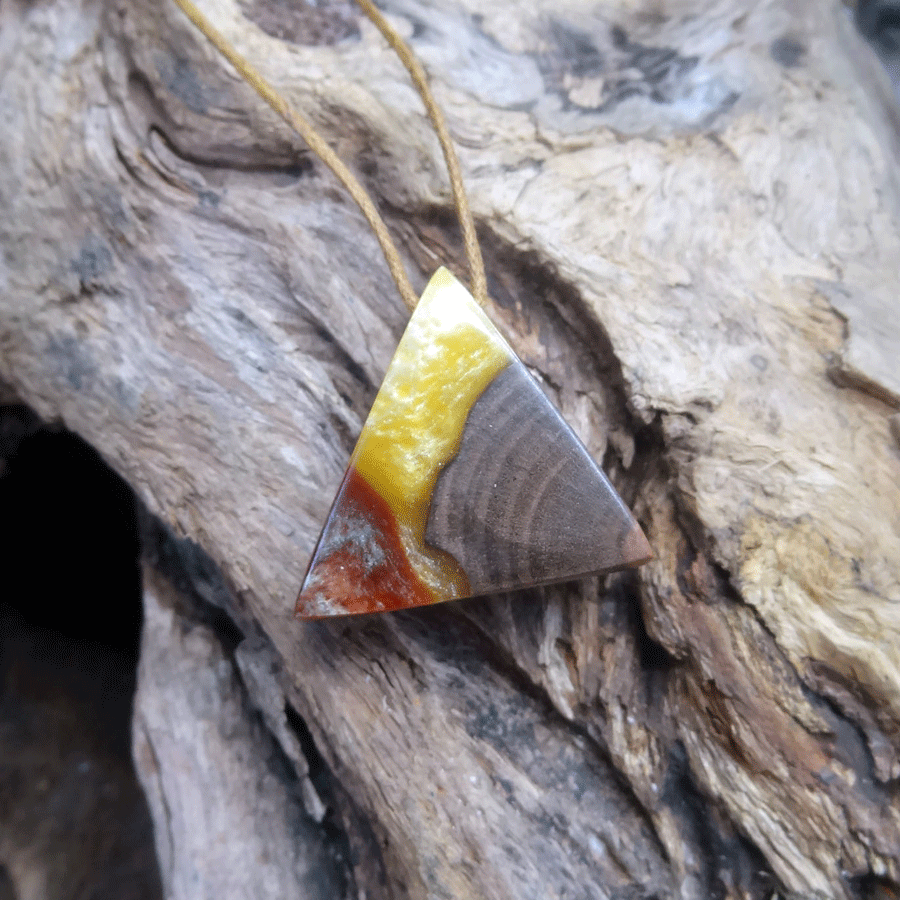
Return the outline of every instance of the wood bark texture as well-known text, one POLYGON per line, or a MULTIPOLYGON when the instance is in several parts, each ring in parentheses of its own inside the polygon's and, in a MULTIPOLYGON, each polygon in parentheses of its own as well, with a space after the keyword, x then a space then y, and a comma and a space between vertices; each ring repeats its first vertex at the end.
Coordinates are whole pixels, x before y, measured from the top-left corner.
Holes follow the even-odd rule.
MULTIPOLYGON (((298 624, 291 615, 297 588, 352 447, 407 318, 371 234, 346 195, 167 1, 11 0, 0 5, 0 244, 0 378, 37 411, 83 435, 129 481, 149 511, 146 622, 135 717, 135 752, 154 818, 168 897, 541 898, 877 897, 900 892, 900 320, 896 312, 900 234, 897 115, 889 85, 839 2, 383 0, 382 7, 427 66, 455 139, 486 252, 493 302, 490 313, 640 518, 656 555, 640 572, 379 617, 298 624)), ((207 15, 323 131, 378 199, 421 287, 440 263, 464 274, 440 151, 402 67, 349 1, 203 0, 207 15)))

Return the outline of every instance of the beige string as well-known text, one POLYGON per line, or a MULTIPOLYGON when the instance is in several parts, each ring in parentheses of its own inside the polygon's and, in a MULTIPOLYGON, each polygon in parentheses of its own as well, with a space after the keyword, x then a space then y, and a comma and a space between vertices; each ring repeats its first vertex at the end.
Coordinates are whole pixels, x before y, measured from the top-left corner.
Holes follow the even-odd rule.
MULTIPOLYGON (((418 299, 408 278, 399 253, 375 205, 361 184, 309 121, 296 112, 269 82, 215 29, 190 0, 174 0, 198 29, 231 64, 239 74, 302 139, 337 177, 358 205, 377 238, 396 286, 410 312, 414 310, 418 299)), ((434 126, 444 154, 463 237, 470 274, 472 295, 484 306, 487 298, 485 271, 472 216, 467 200, 457 158, 443 116, 431 93, 425 72, 411 51, 369 0, 357 0, 358 4, 388 41, 409 72, 434 126)))
POLYGON ((455 149, 442 113, 432 94, 426 73, 412 51, 389 24, 371 0, 356 0, 358 5, 376 26, 395 52, 407 70, 422 99, 443 151, 463 239, 469 269, 471 293, 483 307, 487 301, 487 288, 484 264, 455 149))

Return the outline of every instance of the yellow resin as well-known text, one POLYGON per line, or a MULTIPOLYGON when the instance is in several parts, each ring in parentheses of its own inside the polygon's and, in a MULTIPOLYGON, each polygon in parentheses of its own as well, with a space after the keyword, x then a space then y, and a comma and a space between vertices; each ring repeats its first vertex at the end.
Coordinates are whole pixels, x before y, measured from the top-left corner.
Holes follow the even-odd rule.
POLYGON ((437 270, 422 296, 398 348, 355 449, 351 464, 390 507, 398 526, 399 535, 412 567, 438 600, 466 594, 465 576, 451 557, 426 545, 424 539, 432 493, 442 468, 456 456, 471 407, 499 373, 514 360, 514 353, 469 293, 445 268, 437 270))

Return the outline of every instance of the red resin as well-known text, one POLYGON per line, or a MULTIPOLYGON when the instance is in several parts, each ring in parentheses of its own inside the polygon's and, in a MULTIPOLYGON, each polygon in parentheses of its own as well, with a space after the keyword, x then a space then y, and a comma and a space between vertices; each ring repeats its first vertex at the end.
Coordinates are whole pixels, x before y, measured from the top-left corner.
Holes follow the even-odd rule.
POLYGON ((314 596, 321 593, 337 608, 332 614, 355 614, 396 610, 433 603, 437 599, 412 569, 399 538, 397 524, 387 503, 357 472, 355 467, 349 467, 314 554, 296 606, 295 615, 306 618, 319 618, 324 615, 315 611, 314 596), (357 541, 345 538, 348 533, 365 536, 370 557, 378 557, 378 564, 367 563, 357 541))

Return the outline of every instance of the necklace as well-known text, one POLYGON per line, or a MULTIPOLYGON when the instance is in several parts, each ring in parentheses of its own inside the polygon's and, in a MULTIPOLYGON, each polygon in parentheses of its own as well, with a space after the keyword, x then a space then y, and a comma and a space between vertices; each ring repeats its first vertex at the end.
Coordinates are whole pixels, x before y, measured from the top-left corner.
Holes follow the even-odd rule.
POLYGON ((175 0, 192 21, 347 187, 375 232, 400 293, 412 315, 362 431, 312 557, 297 601, 296 615, 303 618, 389 611, 493 592, 519 589, 640 565, 651 557, 649 544, 628 508, 484 311, 488 292, 484 267, 453 144, 420 64, 370 0, 356 1, 396 51, 420 93, 444 152, 469 264, 472 294, 445 268, 438 269, 418 302, 384 223, 364 189, 319 134, 209 25, 190 0, 175 0))

